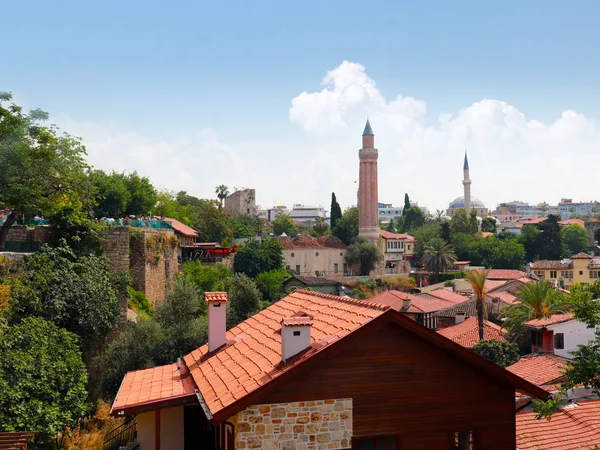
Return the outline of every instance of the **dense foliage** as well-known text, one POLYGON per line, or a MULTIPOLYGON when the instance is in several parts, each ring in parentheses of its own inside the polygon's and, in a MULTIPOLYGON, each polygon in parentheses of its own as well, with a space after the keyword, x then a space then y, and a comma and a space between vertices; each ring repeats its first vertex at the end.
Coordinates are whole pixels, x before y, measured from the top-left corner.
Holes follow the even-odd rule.
POLYGON ((446 272, 451 270, 456 260, 456 256, 451 246, 440 238, 433 238, 425 245, 422 258, 422 261, 428 271, 433 272, 437 277, 442 272, 446 272))
POLYGON ((289 215, 281 212, 279 212, 271 223, 274 236, 280 236, 284 234, 291 237, 296 237, 299 232, 298 228, 293 221, 289 215))
POLYGON ((345 210, 341 218, 336 221, 336 225, 332 229, 332 234, 342 240, 346 245, 350 245, 358 235, 358 207, 351 207, 345 210))
POLYGON ((8 310, 8 315, 11 323, 15 323, 25 317, 36 316, 43 318, 78 335, 83 349, 87 349, 113 329, 119 318, 120 313, 118 301, 109 276, 106 259, 91 255, 78 257, 66 246, 51 248, 46 246, 40 251, 24 259, 22 263, 23 274, 14 288, 12 301, 8 310))
POLYGON ((491 340, 481 340, 473 346, 473 351, 478 354, 493 362, 501 367, 507 367, 517 362, 520 358, 518 346, 516 344, 493 339, 491 340))
POLYGON ((332 193, 331 199, 330 218, 330 223, 331 229, 333 229, 337 223, 338 220, 342 217, 342 213, 341 208, 338 202, 337 201, 335 193, 332 193))
POLYGON ((12 327, 0 326, 0 431, 25 431, 34 430, 40 433, 39 440, 49 439, 66 426, 72 425, 86 410, 86 387, 87 375, 78 345, 77 336, 41 318, 27 318, 12 327))
POLYGON ((358 264, 360 268, 360 275, 368 275, 375 268, 377 263, 382 257, 381 253, 376 246, 371 243, 364 237, 360 237, 347 248, 345 259, 347 263, 351 266, 358 264))
POLYGON ((282 284, 290 275, 286 269, 278 269, 258 274, 255 279, 256 284, 262 296, 262 299, 271 302, 281 299, 282 284))
POLYGON ((233 267, 235 272, 245 274, 252 278, 261 273, 279 269, 283 267, 283 261, 282 246, 276 239, 266 239, 261 242, 257 240, 250 240, 244 245, 239 247, 234 259, 233 267))

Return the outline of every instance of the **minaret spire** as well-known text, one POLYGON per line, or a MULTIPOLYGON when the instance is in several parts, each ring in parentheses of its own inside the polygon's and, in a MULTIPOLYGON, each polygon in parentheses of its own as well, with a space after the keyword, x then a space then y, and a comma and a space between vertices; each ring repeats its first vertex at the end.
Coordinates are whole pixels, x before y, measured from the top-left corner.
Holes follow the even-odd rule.
POLYGON ((373 245, 378 245, 379 238, 378 197, 378 172, 377 167, 378 151, 374 145, 374 135, 369 120, 367 120, 362 137, 362 147, 359 151, 359 193, 358 198, 359 220, 359 236, 365 236, 373 245))
POLYGON ((471 209, 471 183, 469 171, 469 167, 466 148, 465 150, 465 154, 463 168, 463 181, 462 181, 464 189, 464 194, 463 198, 464 202, 464 207, 468 215, 471 209))

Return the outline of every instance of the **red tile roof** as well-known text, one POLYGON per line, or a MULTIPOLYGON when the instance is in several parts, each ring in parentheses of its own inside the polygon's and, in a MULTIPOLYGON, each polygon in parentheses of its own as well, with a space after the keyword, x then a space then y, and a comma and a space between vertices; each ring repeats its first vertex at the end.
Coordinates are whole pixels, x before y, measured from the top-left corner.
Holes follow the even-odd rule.
MULTIPOLYGON (((476 317, 470 317, 463 322, 440 330, 438 333, 447 338, 467 348, 472 348, 479 340, 478 322, 476 317)), ((506 331, 502 330, 499 326, 486 320, 484 323, 484 339, 487 340, 493 339, 501 341, 505 341, 506 331)))
POLYGON ((312 356, 322 348, 330 345, 385 312, 389 307, 370 301, 364 301, 324 294, 311 291, 297 290, 288 296, 256 314, 227 332, 228 345, 208 356, 208 346, 204 345, 184 357, 185 362, 189 368, 195 382, 203 396, 208 408, 213 415, 239 400, 312 356), (281 321, 302 312, 313 316, 313 323, 311 331, 312 350, 305 353, 295 360, 285 365, 281 364, 281 321))
POLYGON ((571 257, 571 259, 592 259, 592 256, 584 252, 579 252, 571 257))
POLYGON ((111 411, 121 411, 141 405, 147 405, 160 402, 165 402, 181 400, 187 397, 195 398, 195 387, 191 376, 186 366, 183 363, 181 369, 177 370, 177 363, 129 372, 125 375, 111 411))
MULTIPOLYGON (((429 296, 451 303, 449 304, 454 304, 461 303, 467 300, 469 298, 459 294, 458 294, 448 289, 444 288, 441 288, 422 293, 420 296, 429 296)), ((448 304, 445 306, 449 306, 448 304)))
POLYGON ((523 324, 532 328, 543 328, 547 326, 561 323, 569 321, 574 319, 575 315, 572 313, 565 314, 556 314, 546 317, 538 319, 534 319, 526 322, 523 324))
POLYGON ((283 249, 290 250, 295 248, 294 244, 293 239, 287 236, 279 236, 274 238, 282 245, 283 249))
POLYGON ((535 412, 521 412, 516 415, 517 450, 594 450, 600 443, 600 400, 593 400, 579 400, 578 402, 561 409, 553 414, 551 420, 542 419, 538 420, 535 412))
POLYGON ((384 230, 380 230, 380 236, 381 236, 385 239, 402 239, 408 242, 414 242, 415 238, 412 236, 408 234, 398 234, 394 233, 384 230))
POLYGON ((512 305, 513 303, 518 302, 517 297, 509 292, 505 291, 500 291, 496 292, 492 292, 486 295, 490 298, 496 298, 507 305, 512 305))
POLYGON ((521 271, 517 270, 499 269, 491 269, 488 273, 487 279, 492 280, 511 280, 518 279, 522 277, 526 276, 526 272, 521 271))
POLYGON ((227 292, 205 292, 205 300, 208 302, 217 302, 224 303, 228 302, 228 296, 227 292))
POLYGON ((585 228, 585 224, 584 220, 578 219, 566 219, 568 220, 564 220, 558 221, 558 224, 563 226, 576 224, 583 228, 585 228))
POLYGON ((400 291, 394 290, 388 290, 372 298, 371 301, 392 307, 393 309, 402 313, 412 313, 416 314, 421 313, 430 313, 438 311, 447 307, 452 304, 447 301, 433 298, 429 298, 414 295, 400 291), (409 308, 404 308, 404 300, 408 300, 411 302, 409 308))
POLYGON ((295 248, 313 248, 317 249, 322 247, 314 237, 307 235, 300 235, 294 239, 293 243, 295 248))
POLYGON ((505 369, 538 386, 551 385, 552 390, 557 381, 564 376, 563 372, 568 360, 552 354, 541 353, 539 354, 534 354, 522 357, 518 362, 510 366, 505 369))
POLYGON ((182 234, 186 236, 195 237, 199 236, 198 235, 198 234, 195 230, 188 226, 175 219, 165 217, 163 220, 170 223, 175 231, 182 234))
POLYGON ((539 260, 532 263, 532 269, 553 269, 562 270, 573 269, 572 261, 567 259, 568 260, 539 260))
POLYGON ((285 326, 310 326, 314 323, 311 316, 294 316, 296 317, 292 317, 284 318, 281 323, 285 326))
POLYGON ((338 238, 336 236, 330 235, 325 235, 318 238, 317 241, 320 245, 326 248, 346 249, 344 248, 346 248, 345 244, 338 238))

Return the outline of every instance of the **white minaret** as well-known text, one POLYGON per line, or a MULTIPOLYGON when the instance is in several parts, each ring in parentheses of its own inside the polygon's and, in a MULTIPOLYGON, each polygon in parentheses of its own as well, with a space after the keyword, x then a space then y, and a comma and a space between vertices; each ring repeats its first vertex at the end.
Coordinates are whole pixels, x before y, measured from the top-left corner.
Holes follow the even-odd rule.
POLYGON ((466 150, 465 151, 465 155, 464 159, 463 172, 464 177, 462 182, 464 187, 464 207, 468 215, 471 209, 471 182, 469 174, 469 167, 466 150))

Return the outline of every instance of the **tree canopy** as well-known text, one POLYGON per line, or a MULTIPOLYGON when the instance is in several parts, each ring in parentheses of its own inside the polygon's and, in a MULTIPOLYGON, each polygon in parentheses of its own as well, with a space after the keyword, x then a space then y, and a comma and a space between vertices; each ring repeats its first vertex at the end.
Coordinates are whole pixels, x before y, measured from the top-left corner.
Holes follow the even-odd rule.
POLYGON ((331 200, 330 223, 331 229, 333 229, 337 223, 338 220, 342 217, 342 213, 341 208, 338 202, 337 201, 335 193, 332 192, 331 200))
POLYGON ((576 224, 572 224, 563 227, 560 231, 562 242, 565 247, 564 255, 569 257, 578 253, 590 246, 587 231, 582 227, 576 224))
POLYGON ((288 236, 292 237, 296 237, 298 234, 298 229, 289 215, 281 212, 280 211, 272 222, 273 234, 278 237, 284 233, 288 236))
POLYGON ((344 213, 340 219, 336 223, 335 228, 332 229, 332 234, 342 240, 346 245, 350 245, 354 239, 358 236, 358 217, 359 215, 357 207, 350 207, 344 211, 344 213))
POLYGON ((358 237, 356 241, 349 246, 346 253, 345 259, 348 264, 351 265, 359 264, 360 268, 360 275, 368 275, 375 268, 377 263, 382 257, 380 252, 375 245, 371 244, 365 237, 358 237))
POLYGON ((240 246, 234 258, 233 267, 235 272, 239 273, 243 273, 252 278, 261 273, 279 269, 283 267, 283 261, 282 246, 276 239, 266 239, 261 242, 255 239, 252 239, 240 246))
POLYGON ((516 363, 520 358, 518 346, 513 343, 493 339, 489 340, 481 340, 473 346, 473 351, 500 366, 504 368, 516 363))
POLYGON ((451 245, 439 238, 433 238, 425 245, 423 254, 422 261, 428 271, 432 272, 438 276, 441 272, 445 272, 451 270, 456 260, 456 256, 451 245))

